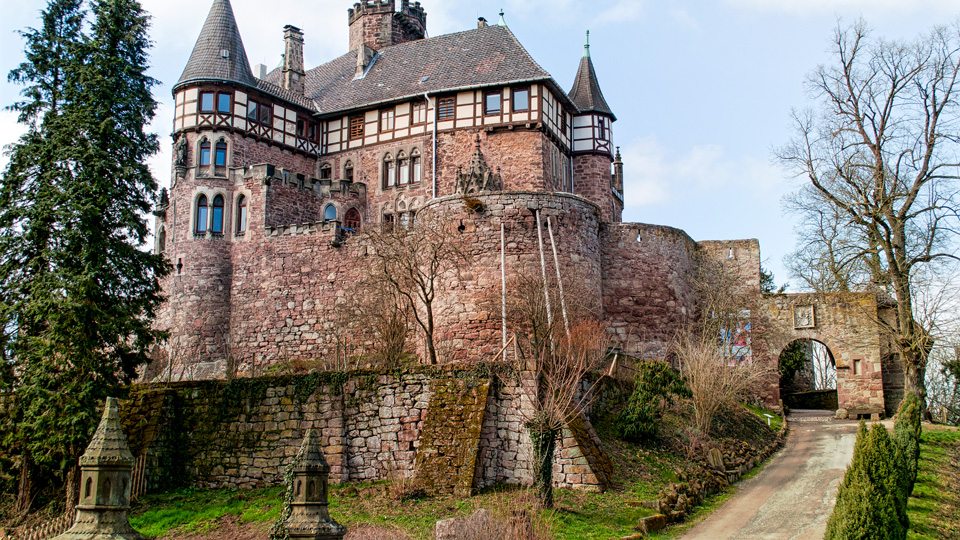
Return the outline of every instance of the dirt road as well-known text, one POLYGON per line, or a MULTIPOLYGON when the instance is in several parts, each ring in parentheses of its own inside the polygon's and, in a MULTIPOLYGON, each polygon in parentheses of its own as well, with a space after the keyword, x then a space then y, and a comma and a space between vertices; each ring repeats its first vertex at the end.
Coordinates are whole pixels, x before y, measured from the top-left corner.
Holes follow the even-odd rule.
POLYGON ((827 520, 835 502, 836 490, 852 457, 857 426, 856 422, 837 422, 829 419, 825 411, 794 411, 789 418, 791 431, 785 448, 755 477, 742 483, 737 494, 704 521, 682 536, 681 540, 822 540, 827 520))

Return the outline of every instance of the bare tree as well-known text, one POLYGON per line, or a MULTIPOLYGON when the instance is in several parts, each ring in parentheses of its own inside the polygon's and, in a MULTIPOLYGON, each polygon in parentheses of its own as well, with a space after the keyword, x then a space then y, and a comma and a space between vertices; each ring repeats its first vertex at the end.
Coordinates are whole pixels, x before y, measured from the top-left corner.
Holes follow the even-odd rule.
POLYGON ((338 343, 338 348, 342 347, 347 352, 353 349, 357 349, 359 344, 351 344, 350 339, 370 343, 373 355, 378 364, 389 366, 396 366, 402 361, 408 350, 411 319, 409 302, 397 290, 393 283, 383 279, 380 273, 375 272, 360 277, 355 285, 347 294, 344 300, 336 308, 338 317, 343 323, 343 336, 338 343))
POLYGON ((508 280, 507 313, 508 324, 516 338, 516 348, 525 370, 532 372, 534 384, 529 390, 532 405, 524 420, 533 444, 534 487, 539 505, 544 508, 553 507, 552 470, 555 443, 565 426, 581 416, 589 405, 593 395, 585 385, 590 372, 601 371, 609 348, 609 337, 597 314, 599 307, 596 296, 589 293, 584 284, 589 281, 577 275, 561 276, 566 286, 560 288, 556 275, 542 271, 533 263, 520 268, 508 280), (564 308, 567 312, 564 324, 564 308))
POLYGON ((743 279, 744 274, 736 261, 712 258, 707 253, 700 253, 697 258, 697 270, 692 281, 697 298, 699 311, 680 332, 673 347, 682 376, 691 392, 696 424, 701 433, 707 434, 713 419, 722 408, 733 405, 774 375, 775 369, 754 359, 755 334, 759 331, 765 332, 764 340, 772 342, 777 340, 770 325, 764 324, 762 312, 759 308, 760 292, 745 285, 743 279))
POLYGON ((848 254, 862 259, 897 302, 897 318, 890 329, 904 365, 906 391, 916 393, 925 408, 924 374, 933 338, 916 319, 912 302, 913 277, 918 268, 944 258, 955 258, 957 154, 957 98, 955 91, 960 65, 956 28, 936 28, 929 36, 907 44, 871 38, 863 21, 849 28, 837 30, 833 43, 835 64, 818 68, 807 80, 811 93, 822 103, 819 112, 794 113, 797 134, 789 144, 778 151, 778 158, 799 176, 809 181, 800 196, 817 204, 828 205, 837 217, 837 223, 849 230, 843 237, 856 242, 848 254))
POLYGON ((371 279, 378 282, 391 291, 394 298, 406 307, 423 334, 427 363, 438 364, 435 312, 437 296, 444 288, 444 279, 453 279, 459 269, 469 261, 456 228, 439 216, 428 211, 417 215, 415 221, 405 226, 400 225, 379 231, 373 230, 365 233, 361 240, 366 241, 370 247, 370 254, 373 258, 370 267, 371 279))

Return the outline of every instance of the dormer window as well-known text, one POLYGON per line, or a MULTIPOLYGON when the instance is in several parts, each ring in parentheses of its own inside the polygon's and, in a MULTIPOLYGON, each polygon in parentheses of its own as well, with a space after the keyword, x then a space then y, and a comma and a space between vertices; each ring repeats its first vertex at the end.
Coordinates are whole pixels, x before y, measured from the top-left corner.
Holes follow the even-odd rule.
POLYGON ((499 90, 495 92, 489 92, 484 95, 484 115, 497 115, 501 113, 501 100, 502 96, 499 90))

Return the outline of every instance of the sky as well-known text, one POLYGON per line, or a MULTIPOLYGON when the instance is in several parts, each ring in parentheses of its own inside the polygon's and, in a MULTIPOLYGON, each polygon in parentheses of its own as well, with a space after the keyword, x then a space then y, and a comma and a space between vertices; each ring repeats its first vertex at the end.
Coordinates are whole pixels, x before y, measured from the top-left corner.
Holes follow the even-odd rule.
MULTIPOLYGON (((502 8, 507 25, 536 60, 565 90, 571 87, 583 49, 585 30, 590 30, 591 55, 605 97, 617 117, 613 136, 623 155, 625 174, 625 208, 622 221, 668 225, 685 230, 694 240, 759 238, 764 266, 774 272, 778 285, 789 278, 782 261, 795 247, 794 217, 783 213, 781 198, 803 185, 772 159, 773 150, 787 143, 792 134, 791 111, 816 104, 803 87, 807 73, 831 61, 830 40, 836 28, 863 18, 878 36, 893 40, 908 40, 928 32, 934 25, 955 22, 960 14, 960 0, 608 0, 600 3, 577 0, 516 0, 478 1, 420 0, 427 13, 428 34, 433 36, 474 28, 479 15, 495 23, 502 8)), ((282 27, 289 23, 305 31, 305 64, 310 68, 347 52, 349 0, 231 0, 250 63, 277 66, 283 51, 282 27)), ((159 106, 151 129, 161 135, 162 151, 150 160, 151 169, 161 186, 170 186, 172 99, 170 89, 180 76, 213 0, 140 0, 152 17, 150 75, 160 82, 154 90, 159 106)), ((23 61, 23 41, 16 30, 38 26, 42 0, 0 0, 0 73, 5 74, 23 61)), ((0 146, 13 143, 23 131, 11 112, 0 112, 0 146)), ((21 89, 1 77, 0 106, 17 101, 21 89)), ((0 169, 8 160, 0 155, 0 169)))

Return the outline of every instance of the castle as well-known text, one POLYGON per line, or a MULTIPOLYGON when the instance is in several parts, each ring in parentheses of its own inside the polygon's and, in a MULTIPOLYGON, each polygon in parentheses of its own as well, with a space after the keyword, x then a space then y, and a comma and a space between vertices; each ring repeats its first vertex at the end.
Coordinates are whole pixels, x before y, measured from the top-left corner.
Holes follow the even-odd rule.
MULTIPOLYGON (((166 254, 174 269, 162 284, 167 299, 158 324, 171 332, 160 365, 175 378, 203 379, 249 374, 282 360, 319 358, 334 350, 335 304, 355 282, 357 263, 367 252, 349 233, 372 228, 408 226, 421 212, 436 212, 455 223, 471 251, 471 266, 448 296, 436 322, 451 352, 445 360, 470 362, 492 358, 503 345, 503 322, 483 306, 484 293, 525 261, 537 260, 548 228, 559 268, 598 301, 601 317, 620 349, 635 355, 662 357, 675 332, 695 311, 697 302, 691 282, 698 253, 737 262, 745 287, 760 291, 760 254, 757 240, 694 242, 684 231, 662 226, 623 222, 623 165, 613 139, 614 112, 604 98, 587 44, 569 93, 531 57, 503 21, 493 26, 481 18, 475 29, 427 38, 425 8, 407 0, 364 0, 348 10, 349 52, 311 69, 303 64, 304 32, 290 24, 283 29, 283 65, 269 72, 263 65, 251 70, 229 0, 215 0, 173 94, 175 100, 173 176, 169 201, 157 211, 156 250, 166 254), (467 195, 481 203, 475 208, 463 203, 467 195)), ((880 337, 873 336, 865 352, 846 352, 843 340, 828 343, 839 367, 861 366, 840 401, 867 410, 882 408, 880 337)), ((779 298, 779 311, 812 315, 829 301, 779 298)), ((792 315, 783 323, 799 336, 823 339, 814 326, 797 325, 792 315)), ((764 397, 775 404, 779 391, 774 380, 764 397)))

